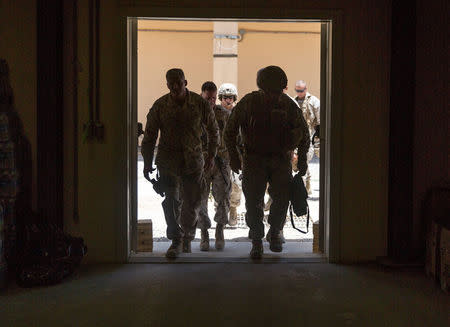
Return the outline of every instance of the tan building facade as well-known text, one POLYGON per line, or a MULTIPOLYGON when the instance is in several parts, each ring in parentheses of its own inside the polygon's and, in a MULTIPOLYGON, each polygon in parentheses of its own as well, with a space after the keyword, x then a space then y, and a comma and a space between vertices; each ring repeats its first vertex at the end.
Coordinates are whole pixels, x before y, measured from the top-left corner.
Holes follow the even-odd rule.
POLYGON ((240 97, 256 89, 256 72, 264 66, 277 65, 283 68, 288 76, 288 93, 295 97, 294 84, 299 79, 307 80, 309 91, 320 98, 320 23, 231 22, 138 20, 138 121, 145 123, 147 113, 154 101, 162 95, 168 92, 165 80, 165 72, 172 67, 183 68, 188 82, 188 89, 199 93, 203 81, 212 80, 219 86, 223 82, 235 82, 240 97))

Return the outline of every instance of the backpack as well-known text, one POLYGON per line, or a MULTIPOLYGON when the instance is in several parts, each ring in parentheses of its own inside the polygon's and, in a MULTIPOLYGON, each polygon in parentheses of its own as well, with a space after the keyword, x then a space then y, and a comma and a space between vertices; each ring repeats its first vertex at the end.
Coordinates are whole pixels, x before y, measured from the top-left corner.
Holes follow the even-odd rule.
POLYGON ((16 280, 19 286, 24 287, 51 285, 61 282, 65 278, 72 274, 79 266, 87 251, 83 238, 77 237, 73 237, 65 233, 58 227, 54 224, 46 222, 42 222, 25 226, 24 233, 24 243, 16 261, 16 280))
POLYGON ((293 178, 291 184, 291 193, 290 206, 289 208, 292 227, 298 231, 304 234, 308 234, 310 216, 308 202, 307 204, 308 193, 304 184, 302 176, 298 172, 293 178), (302 216, 307 215, 306 231, 303 231, 296 227, 295 226, 293 216, 293 212, 298 217, 302 216))
POLYGON ((263 98, 259 92, 253 92, 250 103, 250 115, 247 127, 247 143, 248 151, 252 153, 263 154, 261 155, 282 153, 287 151, 288 137, 288 120, 286 108, 282 106, 282 103, 271 104, 271 105, 265 103, 263 98))

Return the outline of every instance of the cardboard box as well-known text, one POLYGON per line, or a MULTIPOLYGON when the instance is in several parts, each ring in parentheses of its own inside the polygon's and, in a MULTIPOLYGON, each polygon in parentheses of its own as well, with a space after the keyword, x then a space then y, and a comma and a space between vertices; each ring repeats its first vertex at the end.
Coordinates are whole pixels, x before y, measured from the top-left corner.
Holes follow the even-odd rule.
POLYGON ((313 223, 313 253, 318 253, 320 252, 319 247, 319 223, 313 223))
POLYGON ((152 252, 153 250, 153 244, 152 225, 152 221, 153 220, 150 219, 146 220, 139 220, 138 222, 137 233, 137 252, 152 252))

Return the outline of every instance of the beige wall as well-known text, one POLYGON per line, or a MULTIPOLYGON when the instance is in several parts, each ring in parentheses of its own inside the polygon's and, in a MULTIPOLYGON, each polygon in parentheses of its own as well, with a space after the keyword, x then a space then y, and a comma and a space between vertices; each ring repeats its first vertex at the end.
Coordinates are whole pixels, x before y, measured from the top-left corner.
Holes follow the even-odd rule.
POLYGON ((19 0, 15 1, 0 1, 0 58, 4 58, 8 62, 10 70, 10 79, 14 94, 15 100, 15 107, 18 112, 23 124, 25 134, 31 145, 33 166, 32 177, 32 206, 35 210, 37 206, 37 186, 36 182, 37 160, 36 154, 37 144, 37 95, 36 42, 37 38, 36 31, 36 1, 32 0, 19 0))
MULTIPOLYGON (((227 76, 236 74, 233 62, 237 58, 215 58, 217 64, 213 65, 213 22, 190 22, 151 20, 139 20, 138 25, 138 121, 145 124, 146 116, 150 107, 157 98, 168 92, 165 83, 165 72, 172 67, 179 67, 184 70, 188 81, 188 86, 192 91, 199 92, 203 82, 207 80, 213 80, 215 76, 227 76), (207 33, 189 33, 145 31, 142 29, 185 30, 196 30, 211 31, 207 33)), ((259 23, 247 22, 238 24, 238 29, 247 30, 242 41, 237 43, 238 54, 237 63, 237 76, 231 76, 232 81, 237 81, 238 93, 240 97, 256 89, 256 71, 268 65, 278 65, 283 68, 288 76, 289 83, 288 92, 291 96, 295 96, 294 86, 296 80, 301 79, 307 81, 310 92, 320 98, 320 23, 259 23), (274 31, 307 32, 305 33, 255 33, 250 30, 270 32, 274 31)), ((221 42, 225 45, 233 43, 225 39, 221 42)), ((220 81, 214 80, 219 87, 220 81)))
MULTIPOLYGON (((338 194, 340 201, 340 222, 338 226, 341 252, 337 260, 344 262, 358 262, 370 260, 386 254, 389 113, 389 80, 390 26, 389 1, 375 2, 348 1, 340 5, 336 1, 328 0, 320 2, 320 7, 311 3, 308 8, 299 4, 302 13, 309 9, 317 10, 341 8, 344 19, 342 23, 341 73, 341 84, 334 86, 341 96, 342 104, 334 114, 340 119, 341 125, 337 133, 341 146, 338 150, 341 183, 338 194)), ((127 152, 126 61, 123 34, 123 16, 184 15, 201 17, 217 16, 222 12, 219 8, 213 14, 200 6, 190 9, 171 8, 165 11, 159 8, 148 8, 144 5, 134 8, 126 6, 127 1, 119 8, 117 2, 101 1, 101 43, 100 92, 101 118, 105 125, 106 138, 103 144, 80 144, 79 154, 80 172, 80 231, 89 246, 88 262, 101 262, 123 260, 120 244, 124 241, 122 232, 126 230, 127 198, 127 152)), ((87 121, 87 63, 86 58, 87 27, 80 25, 80 59, 83 70, 80 76, 79 123, 87 121)), ((279 1, 271 5, 282 15, 292 2, 279 1)), ((87 15, 85 0, 80 0, 80 20, 87 15)), ((273 16, 274 9, 257 9, 259 15, 273 16)), ((237 8, 233 12, 244 15, 251 13, 237 8)), ((219 7, 224 5, 218 1, 207 5, 219 7)), ((288 10, 292 18, 293 12, 288 10)))
POLYGON ((182 68, 188 82, 188 89, 199 94, 202 83, 213 78, 213 62, 212 58, 213 48, 213 22, 182 22, 139 20, 138 25, 138 121, 145 124, 148 111, 156 99, 168 92, 165 77, 166 71, 171 68, 182 68), (184 33, 170 32, 148 32, 141 29, 193 30, 201 31, 206 30, 212 31, 207 33, 199 32, 184 33))
POLYGON ((276 65, 281 67, 286 73, 288 77, 288 94, 295 97, 294 85, 297 80, 302 79, 306 81, 310 92, 320 98, 320 23, 239 23, 239 29, 249 30, 244 36, 242 41, 238 43, 239 48, 238 63, 238 88, 241 96, 256 89, 256 72, 261 68, 270 65, 276 65), (266 31, 292 31, 311 32, 316 34, 260 33, 251 32, 250 30, 266 31))

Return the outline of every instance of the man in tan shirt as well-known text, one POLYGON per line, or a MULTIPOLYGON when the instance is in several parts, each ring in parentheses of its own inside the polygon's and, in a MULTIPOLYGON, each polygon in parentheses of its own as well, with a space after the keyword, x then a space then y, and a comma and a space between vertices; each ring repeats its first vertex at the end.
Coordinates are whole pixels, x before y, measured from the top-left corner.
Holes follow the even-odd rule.
MULTIPOLYGON (((297 95, 294 99, 298 104, 302 111, 304 117, 308 125, 311 137, 320 126, 320 100, 316 97, 308 92, 306 82, 302 80, 298 80, 295 85, 295 90, 297 95)), ((312 144, 309 148, 307 158, 309 162, 313 157, 315 152, 318 158, 320 154, 319 149, 320 145, 318 141, 314 146, 312 144)), ((309 195, 311 193, 311 174, 308 168, 305 179, 305 185, 309 195)))

